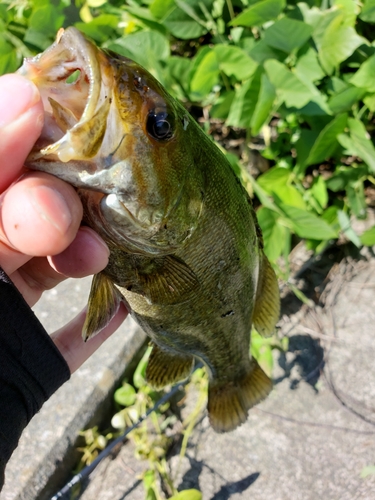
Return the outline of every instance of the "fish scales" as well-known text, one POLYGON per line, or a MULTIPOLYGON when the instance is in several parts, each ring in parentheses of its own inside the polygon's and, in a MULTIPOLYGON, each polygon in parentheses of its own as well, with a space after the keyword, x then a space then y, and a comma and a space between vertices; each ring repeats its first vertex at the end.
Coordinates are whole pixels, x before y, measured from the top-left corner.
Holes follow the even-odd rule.
POLYGON ((41 55, 26 60, 19 71, 39 86, 45 107, 46 125, 26 164, 29 168, 46 171, 76 186, 84 207, 84 223, 96 230, 108 244, 110 251, 108 267, 93 278, 83 336, 86 341, 108 324, 122 302, 149 336, 153 346, 146 373, 149 383, 157 389, 188 377, 196 359, 203 361, 209 374, 208 411, 211 424, 217 432, 232 430, 246 420, 249 409, 267 396, 272 386, 271 381, 250 354, 250 336, 252 323, 264 336, 272 334, 279 315, 279 297, 276 277, 263 251, 262 237, 250 199, 225 157, 188 114, 145 69, 127 58, 97 48, 74 27, 59 32, 55 43, 41 55), (75 83, 66 80, 77 68, 79 72, 75 83))

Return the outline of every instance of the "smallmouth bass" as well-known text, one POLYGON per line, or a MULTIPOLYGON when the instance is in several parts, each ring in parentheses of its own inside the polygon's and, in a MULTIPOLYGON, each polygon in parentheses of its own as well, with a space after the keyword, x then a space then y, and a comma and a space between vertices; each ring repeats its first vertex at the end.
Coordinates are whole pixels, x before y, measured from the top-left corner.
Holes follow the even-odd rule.
POLYGON ((192 370, 195 358, 203 362, 209 374, 208 411, 211 425, 217 432, 230 431, 246 420, 249 409, 267 396, 272 387, 272 382, 249 353, 251 324, 264 336, 272 334, 279 315, 279 294, 275 274, 263 252, 262 237, 250 199, 225 157, 182 106, 141 66, 125 57, 99 49, 75 28, 58 31, 55 43, 36 57, 26 59, 19 72, 34 82, 41 92, 45 109, 45 126, 26 163, 29 168, 51 173, 76 187, 84 207, 84 223, 95 229, 110 247, 109 265, 93 278, 83 336, 86 341, 107 325, 123 300, 134 318, 150 337, 153 347, 146 373, 147 381, 157 389, 187 378, 192 370))

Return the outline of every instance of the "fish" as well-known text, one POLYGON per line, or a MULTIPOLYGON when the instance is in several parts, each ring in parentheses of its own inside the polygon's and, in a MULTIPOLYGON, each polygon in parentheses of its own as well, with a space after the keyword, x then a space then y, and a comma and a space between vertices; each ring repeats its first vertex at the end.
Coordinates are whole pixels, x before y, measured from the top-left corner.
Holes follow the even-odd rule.
POLYGON ((99 48, 76 28, 70 27, 58 32, 54 43, 39 55, 25 59, 19 73, 34 82, 40 90, 45 110, 45 127, 26 161, 26 167, 51 174, 75 186, 84 207, 83 224, 93 228, 108 244, 110 255, 107 267, 93 277, 83 332, 84 341, 91 338, 107 325, 123 301, 132 316, 149 337, 152 348, 146 372, 147 382, 156 389, 187 379, 198 360, 206 367, 209 381, 207 406, 210 424, 216 432, 229 432, 246 421, 249 409, 264 399, 272 390, 272 382, 249 352, 252 325, 263 337, 274 333, 280 310, 279 288, 275 273, 264 252, 262 235, 251 200, 223 153, 186 110, 148 71, 127 57, 99 48))

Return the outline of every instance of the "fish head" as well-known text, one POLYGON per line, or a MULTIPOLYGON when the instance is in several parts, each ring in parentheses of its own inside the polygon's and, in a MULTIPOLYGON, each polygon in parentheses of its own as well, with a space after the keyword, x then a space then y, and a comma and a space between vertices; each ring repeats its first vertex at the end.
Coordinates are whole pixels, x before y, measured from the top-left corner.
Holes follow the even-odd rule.
POLYGON ((25 163, 27 167, 50 173, 68 182, 77 188, 84 205, 86 222, 107 240, 128 250, 149 255, 164 255, 173 252, 189 238, 197 226, 203 205, 204 193, 204 170, 200 166, 200 150, 197 146, 204 135, 184 108, 170 96, 153 76, 134 61, 109 51, 99 49, 74 27, 59 31, 55 43, 39 56, 26 59, 18 72, 34 82, 40 90, 45 110, 45 124, 41 135, 25 163))

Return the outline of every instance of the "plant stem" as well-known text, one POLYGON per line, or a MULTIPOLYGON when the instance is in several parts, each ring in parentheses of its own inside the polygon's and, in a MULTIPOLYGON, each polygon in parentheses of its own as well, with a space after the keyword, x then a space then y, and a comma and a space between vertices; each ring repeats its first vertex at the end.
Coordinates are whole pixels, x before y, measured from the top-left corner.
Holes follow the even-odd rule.
POLYGON ((233 8, 232 1, 230 0, 226 0, 227 5, 231 20, 235 17, 234 9, 233 8))

